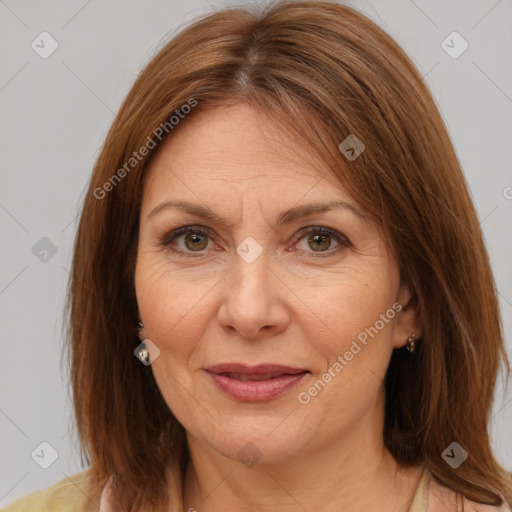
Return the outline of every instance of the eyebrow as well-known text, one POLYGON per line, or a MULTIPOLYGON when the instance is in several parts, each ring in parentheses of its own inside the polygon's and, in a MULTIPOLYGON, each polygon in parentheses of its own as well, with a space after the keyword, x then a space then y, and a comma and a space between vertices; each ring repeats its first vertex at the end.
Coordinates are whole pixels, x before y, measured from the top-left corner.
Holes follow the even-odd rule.
MULTIPOLYGON (((313 203, 301 205, 282 212, 277 216, 275 222, 276 226, 286 225, 315 213, 321 213, 337 209, 347 210, 361 219, 366 219, 366 217, 359 208, 352 204, 340 200, 323 203, 313 203)), ((190 214, 209 221, 226 229, 230 229, 234 226, 225 220, 210 209, 201 205, 194 204, 179 200, 167 200, 154 208, 147 216, 148 220, 162 211, 175 208, 190 214)))

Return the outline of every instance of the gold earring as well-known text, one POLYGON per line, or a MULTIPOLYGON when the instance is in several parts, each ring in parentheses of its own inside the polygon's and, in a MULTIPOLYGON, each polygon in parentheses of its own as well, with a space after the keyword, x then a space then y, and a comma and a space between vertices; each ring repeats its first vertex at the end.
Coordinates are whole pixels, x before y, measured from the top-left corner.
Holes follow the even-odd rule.
POLYGON ((407 342, 406 347, 409 352, 414 352, 416 344, 415 339, 415 334, 411 334, 408 339, 407 342))

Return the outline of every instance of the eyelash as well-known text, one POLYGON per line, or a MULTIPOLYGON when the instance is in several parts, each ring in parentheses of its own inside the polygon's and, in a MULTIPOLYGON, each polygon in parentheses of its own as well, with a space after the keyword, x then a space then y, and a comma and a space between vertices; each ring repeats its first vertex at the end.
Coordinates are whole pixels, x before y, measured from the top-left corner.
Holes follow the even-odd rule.
MULTIPOLYGON (((313 258, 319 258, 331 256, 343 249, 351 246, 350 241, 342 234, 332 229, 319 226, 307 226, 300 231, 294 238, 295 242, 298 242, 307 236, 313 233, 328 235, 333 238, 339 243, 338 247, 324 251, 311 251, 313 258)), ((190 233, 198 234, 211 238, 211 231, 201 226, 185 226, 171 231, 167 233, 159 239, 160 245, 167 248, 181 255, 186 254, 186 257, 201 257, 205 250, 197 251, 185 251, 171 247, 171 243, 182 235, 190 233)))

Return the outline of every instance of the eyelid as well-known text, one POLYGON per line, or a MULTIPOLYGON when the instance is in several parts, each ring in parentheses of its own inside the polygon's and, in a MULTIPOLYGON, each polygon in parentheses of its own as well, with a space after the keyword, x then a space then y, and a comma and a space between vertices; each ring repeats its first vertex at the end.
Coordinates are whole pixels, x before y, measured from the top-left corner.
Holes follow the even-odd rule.
POLYGON ((183 234, 190 232, 195 232, 203 234, 211 237, 212 232, 209 228, 199 225, 187 225, 172 230, 168 232, 165 232, 163 236, 159 237, 159 243, 165 246, 169 245, 173 240, 183 234))
POLYGON ((302 239, 305 235, 316 232, 321 233, 325 233, 331 236, 336 239, 340 244, 345 245, 345 244, 350 245, 349 239, 342 233, 334 229, 323 226, 313 225, 305 226, 298 231, 293 237, 296 241, 302 239))

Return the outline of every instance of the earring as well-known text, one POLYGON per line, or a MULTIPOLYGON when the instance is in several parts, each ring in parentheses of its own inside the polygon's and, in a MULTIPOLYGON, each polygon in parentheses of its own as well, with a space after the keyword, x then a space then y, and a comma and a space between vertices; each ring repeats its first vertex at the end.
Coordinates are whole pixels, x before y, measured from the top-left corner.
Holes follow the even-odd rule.
MULTIPOLYGON (((148 351, 144 342, 140 344, 140 348, 137 354, 137 356, 141 362, 142 362, 147 365, 148 363, 149 365, 150 355, 148 351)), ((137 326, 139 337, 141 333, 141 332, 144 327, 143 323, 139 321, 138 320, 137 326)))
POLYGON ((149 362, 150 356, 148 351, 144 344, 143 345, 139 351, 138 353, 138 357, 142 363, 146 364, 149 362))
POLYGON ((414 352, 416 344, 415 339, 415 334, 411 334, 408 339, 407 342, 406 347, 409 352, 414 352))

